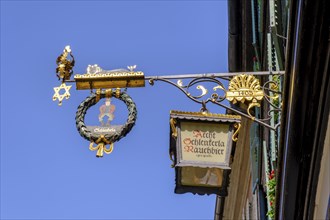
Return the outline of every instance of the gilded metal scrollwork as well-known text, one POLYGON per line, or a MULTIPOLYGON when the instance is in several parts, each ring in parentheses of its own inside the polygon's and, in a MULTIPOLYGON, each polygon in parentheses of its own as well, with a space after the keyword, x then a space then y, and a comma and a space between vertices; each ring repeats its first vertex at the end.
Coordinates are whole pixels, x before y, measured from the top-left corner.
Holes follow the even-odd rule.
POLYGON ((267 102, 273 107, 275 111, 281 111, 281 103, 277 103, 279 100, 281 94, 279 84, 278 82, 274 80, 272 80, 265 82, 263 88, 264 92, 264 97, 267 102))
POLYGON ((61 79, 65 80, 69 80, 73 72, 73 68, 75 64, 75 62, 70 46, 66 46, 64 49, 62 54, 57 58, 56 62, 57 66, 56 70, 56 74, 59 80, 61 79), (71 60, 69 59, 68 58, 69 55, 71 58, 71 60))
POLYGON ((170 120, 170 124, 172 131, 172 136, 173 138, 177 138, 177 134, 176 123, 177 123, 175 119, 171 118, 170 120))
POLYGON ((242 74, 234 77, 230 81, 229 85, 228 90, 226 93, 226 99, 230 101, 234 104, 238 102, 252 101, 253 102, 259 101, 263 99, 264 94, 260 87, 260 84, 258 79, 251 75, 242 74))
POLYGON ((253 107, 260 107, 259 101, 261 101, 264 97, 264 93, 260 86, 260 84, 259 80, 252 75, 241 74, 234 77, 230 81, 229 85, 228 90, 226 93, 226 99, 230 101, 234 104, 238 102, 239 102, 243 103, 248 102, 248 106, 247 111, 248 115, 254 120, 255 118, 250 112, 253 107))
POLYGON ((221 81, 211 77, 207 77, 197 78, 192 80, 186 84, 184 84, 182 80, 178 80, 177 82, 174 82, 168 79, 159 77, 154 77, 156 78, 149 78, 149 84, 153 86, 155 81, 162 81, 170 84, 178 88, 189 98, 195 102, 202 104, 205 104, 211 101, 211 100, 222 101, 225 99, 225 96, 218 93, 217 90, 218 89, 224 90, 224 87, 221 81), (217 85, 212 88, 215 92, 208 97, 209 92, 208 89, 201 83, 213 83, 217 85), (191 90, 194 88, 200 91, 200 94, 194 96, 191 90))
POLYGON ((237 142, 238 138, 238 134, 241 127, 241 124, 240 123, 236 123, 235 125, 234 123, 234 128, 236 129, 233 135, 232 136, 232 140, 235 142, 237 142))
POLYGON ((251 72, 235 75, 231 75, 231 73, 218 75, 216 74, 198 74, 185 76, 181 75, 146 77, 150 85, 154 85, 155 81, 160 81, 168 83, 178 88, 189 98, 195 102, 202 104, 204 108, 208 102, 211 102, 227 109, 234 113, 253 120, 258 123, 264 126, 274 130, 278 129, 279 123, 274 126, 270 125, 269 121, 272 117, 273 112, 277 112, 278 115, 281 110, 281 104, 277 103, 281 94, 279 87, 279 83, 275 80, 269 80, 261 86, 259 79, 254 76, 254 74, 258 75, 262 77, 273 75, 279 79, 284 73, 280 72, 276 73, 256 72, 257 73, 251 72), (253 107, 261 107, 261 101, 265 100, 271 107, 268 112, 266 118, 257 118, 252 112, 253 107), (239 102, 244 103, 247 105, 246 111, 238 106, 234 105, 228 106, 222 102, 227 100, 234 104, 239 102), (202 83, 213 83, 217 84, 213 88, 214 93, 210 93, 202 83), (219 79, 229 80, 229 85, 227 90, 224 85, 219 79), (190 91, 194 88, 201 91, 198 95, 195 95, 190 91), (182 79, 183 79, 192 79, 185 85, 182 79), (172 79, 177 79, 177 82, 173 82, 172 79))
POLYGON ((185 93, 189 96, 195 101, 202 104, 205 103, 209 102, 212 99, 216 97, 217 99, 220 97, 225 98, 216 93, 217 89, 220 89, 224 90, 224 87, 222 83, 218 80, 214 78, 209 77, 205 77, 203 78, 198 78, 191 81, 186 85, 183 84, 182 80, 178 80, 177 84, 180 88, 184 89, 185 93), (206 97, 207 93, 208 95, 209 93, 208 89, 200 83, 214 83, 217 85, 213 87, 213 90, 216 92, 210 95, 212 96, 210 97, 206 97), (201 94, 199 95, 195 95, 195 96, 191 94, 190 89, 197 84, 196 89, 201 91, 201 94), (202 98, 203 98, 203 100, 199 100, 202 98))
POLYGON ((65 84, 65 80, 70 80, 70 78, 73 72, 73 68, 75 63, 70 46, 66 46, 64 49, 62 54, 57 58, 56 63, 57 63, 56 74, 59 80, 62 79, 62 82, 60 86, 52 88, 54 89, 53 101, 59 100, 57 101, 59 101, 58 105, 61 106, 62 104, 63 99, 69 99, 70 95, 69 91, 72 86, 68 86, 65 84), (62 89, 65 92, 61 94, 62 89), (67 58, 70 56, 71 60, 67 58))
POLYGON ((108 154, 112 153, 114 145, 113 143, 107 140, 104 136, 105 135, 102 135, 94 142, 92 140, 89 146, 89 149, 92 151, 97 151, 96 157, 103 157, 104 152, 105 153, 108 154), (96 147, 92 146, 95 144, 93 143, 97 144, 97 146, 96 147), (107 145, 111 146, 108 148, 106 148, 106 144, 107 145))
MULTIPOLYGON (((133 87, 145 87, 145 80, 148 80, 150 85, 154 85, 155 81, 160 81, 168 83, 176 87, 186 95, 191 100, 202 105, 202 109, 207 111, 206 104, 210 102, 225 108, 231 112, 253 120, 258 123, 271 129, 276 130, 280 124, 281 98, 280 77, 284 75, 284 71, 271 72, 267 71, 259 72, 231 73, 209 73, 195 74, 175 75, 153 76, 145 77, 143 72, 139 71, 135 71, 136 65, 127 66, 127 69, 104 70, 97 65, 89 65, 86 74, 75 74, 74 80, 70 80, 75 61, 71 51, 70 46, 66 46, 61 54, 56 61, 57 65, 56 73, 58 78, 64 82, 75 82, 77 90, 84 89, 109 89, 133 87), (268 105, 267 112, 263 118, 253 113, 254 107, 261 107, 261 101, 265 101, 268 105), (220 80, 225 80, 229 81, 228 90, 220 80), (239 102, 248 105, 242 108, 237 104, 239 102), (227 100, 233 104, 230 106, 223 101, 227 100), (216 84, 211 88, 208 87, 213 84, 216 84), (262 86, 259 80, 264 83, 262 86)), ((63 84, 59 87, 54 87, 55 93, 52 100, 59 99, 59 105, 61 105, 63 99, 70 96, 67 89, 63 95, 58 92, 67 85, 63 84)), ((119 89, 113 96, 118 97, 119 89)))

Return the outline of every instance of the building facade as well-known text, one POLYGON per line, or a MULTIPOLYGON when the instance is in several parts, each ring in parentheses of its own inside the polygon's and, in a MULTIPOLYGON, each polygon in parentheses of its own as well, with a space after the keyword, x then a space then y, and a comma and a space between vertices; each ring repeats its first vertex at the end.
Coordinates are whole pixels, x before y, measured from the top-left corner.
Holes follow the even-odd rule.
POLYGON ((271 75, 267 78, 259 78, 262 85, 268 81, 275 82, 279 85, 276 90, 282 92, 278 94, 274 90, 270 90, 269 96, 279 96, 269 104, 263 103, 260 109, 255 109, 254 116, 264 118, 268 115, 272 117, 269 122, 272 126, 281 124, 275 131, 259 125, 248 119, 242 120, 242 128, 235 152, 227 197, 218 197, 215 210, 215 219, 329 219, 330 160, 329 155, 330 141, 329 111, 330 101, 329 67, 330 47, 330 2, 325 0, 316 1, 306 0, 291 1, 287 0, 271 0, 267 1, 255 0, 246 1, 240 0, 229 0, 228 5, 229 27, 229 71, 233 72, 258 71, 285 71, 283 78, 271 75), (275 110, 281 108, 281 113, 275 110))

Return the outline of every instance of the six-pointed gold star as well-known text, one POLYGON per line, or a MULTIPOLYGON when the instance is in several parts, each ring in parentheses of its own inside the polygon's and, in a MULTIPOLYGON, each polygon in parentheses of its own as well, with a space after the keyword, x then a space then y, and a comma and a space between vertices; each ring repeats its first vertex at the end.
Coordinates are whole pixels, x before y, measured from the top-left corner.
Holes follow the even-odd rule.
POLYGON ((55 92, 53 96, 53 101, 57 101, 55 100, 58 99, 59 103, 57 104, 61 106, 62 105, 62 101, 64 98, 69 99, 70 95, 69 91, 72 86, 68 86, 64 83, 63 83, 58 87, 54 87, 54 90, 55 92), (60 92, 63 89, 66 91, 62 94, 60 94, 60 92))

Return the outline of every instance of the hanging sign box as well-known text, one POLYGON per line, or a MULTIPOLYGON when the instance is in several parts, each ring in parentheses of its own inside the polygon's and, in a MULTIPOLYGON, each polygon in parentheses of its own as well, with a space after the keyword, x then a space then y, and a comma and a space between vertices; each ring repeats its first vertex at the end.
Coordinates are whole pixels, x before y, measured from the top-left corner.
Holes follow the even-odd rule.
POLYGON ((197 112, 191 112, 171 111, 170 118, 170 157, 173 162, 172 166, 175 170, 176 180, 175 193, 180 194, 188 192, 201 195, 208 194, 216 194, 220 196, 228 196, 227 188, 229 180, 230 166, 230 162, 232 154, 232 145, 233 141, 237 141, 237 136, 240 126, 240 116, 234 115, 213 114, 197 112))
POLYGON ((234 115, 215 114, 196 112, 187 112, 171 111, 171 131, 173 138, 171 142, 171 152, 176 154, 176 166, 182 167, 186 166, 209 167, 225 169, 229 169, 232 144, 237 135, 236 131, 240 122, 240 116, 234 115))

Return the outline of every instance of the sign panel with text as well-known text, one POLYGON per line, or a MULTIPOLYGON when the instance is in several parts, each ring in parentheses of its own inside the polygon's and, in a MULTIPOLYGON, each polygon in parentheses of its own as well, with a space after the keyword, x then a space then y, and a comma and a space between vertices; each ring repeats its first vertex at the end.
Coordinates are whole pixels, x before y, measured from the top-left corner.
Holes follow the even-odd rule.
POLYGON ((214 114, 197 114, 197 113, 190 115, 188 113, 180 112, 176 112, 170 116, 177 122, 175 127, 177 135, 176 141, 176 166, 183 167, 185 166, 212 167, 224 169, 230 169, 229 165, 233 141, 232 138, 234 131, 234 125, 240 122, 239 116, 214 114))

